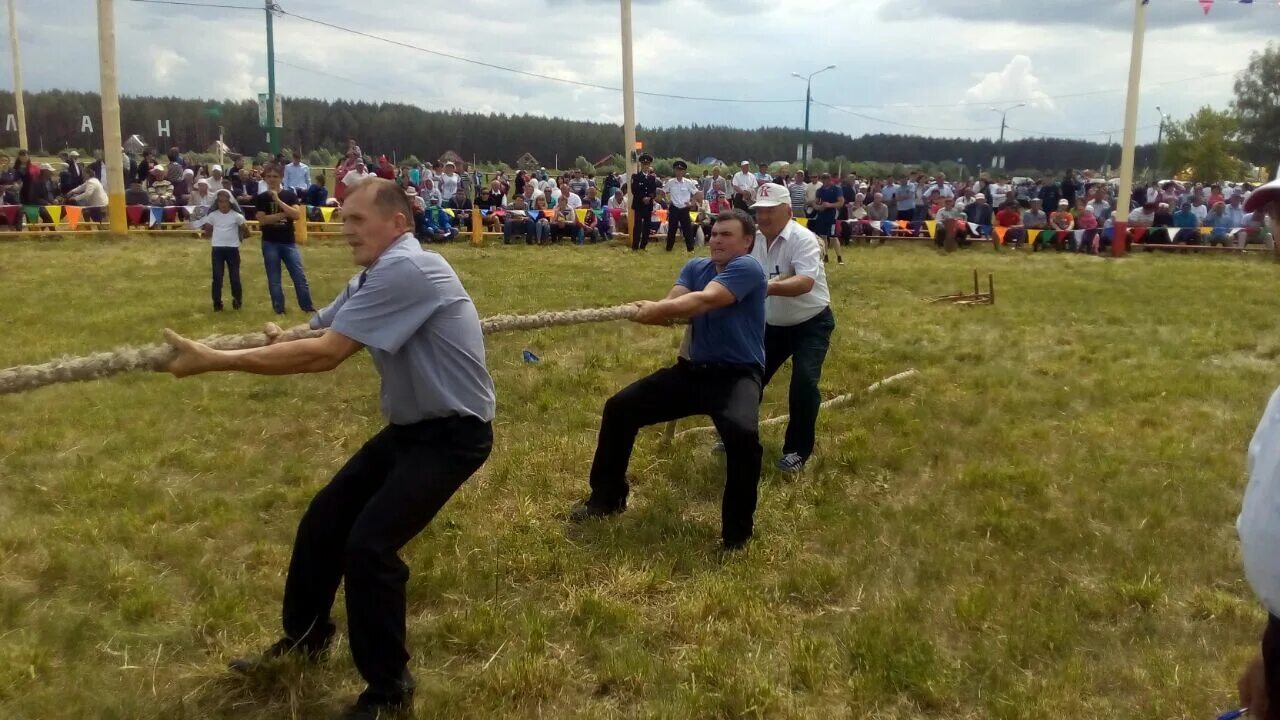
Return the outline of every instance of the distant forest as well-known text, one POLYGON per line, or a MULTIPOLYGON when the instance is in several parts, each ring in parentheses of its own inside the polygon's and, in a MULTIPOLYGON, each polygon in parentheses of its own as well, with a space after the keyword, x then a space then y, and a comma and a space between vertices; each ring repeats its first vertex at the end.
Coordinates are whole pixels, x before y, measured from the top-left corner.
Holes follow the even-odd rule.
MULTIPOLYGON (((365 153, 434 159, 451 150, 470 162, 511 164, 528 152, 546 166, 570 167, 578 155, 594 162, 621 151, 624 136, 619 125, 526 115, 484 114, 427 110, 407 104, 284 98, 284 146, 305 151, 344 149, 347 137, 356 137, 365 153)), ((125 138, 137 133, 147 144, 203 151, 217 139, 220 125, 226 142, 237 153, 252 154, 267 150, 266 133, 259 128, 257 102, 166 97, 121 97, 122 129, 125 138), (158 121, 168 121, 170 137, 158 137, 158 121)), ((743 159, 758 161, 794 160, 803 135, 802 129, 770 127, 748 130, 711 125, 658 128, 638 127, 637 136, 656 157, 683 158, 695 162, 711 156, 732 165, 743 159)), ((857 137, 824 131, 812 132, 813 157, 834 161, 921 164, 953 163, 962 158, 968 169, 988 165, 997 151, 997 141, 882 134, 857 137)), ((96 93, 47 91, 25 94, 29 140, 36 151, 56 152, 64 148, 90 149, 101 142, 100 100, 96 93), (82 117, 91 119, 93 134, 82 131, 82 117)), ((1006 167, 1058 171, 1068 168, 1100 168, 1105 162, 1119 166, 1119 146, 1072 139, 1036 138, 1006 142, 1006 167)), ((1154 145, 1137 147, 1137 168, 1149 167, 1155 158, 1154 145)), ((0 114, 7 115, 14 107, 12 92, 0 92, 0 114)), ((6 128, 0 145, 16 145, 16 133, 6 128)))

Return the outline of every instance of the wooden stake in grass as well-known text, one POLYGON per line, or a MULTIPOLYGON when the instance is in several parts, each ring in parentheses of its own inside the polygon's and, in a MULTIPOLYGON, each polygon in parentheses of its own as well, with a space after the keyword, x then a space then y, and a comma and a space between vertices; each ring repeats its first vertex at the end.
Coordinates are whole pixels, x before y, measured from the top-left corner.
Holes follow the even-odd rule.
MULTIPOLYGON (((174 350, 166 344, 140 347, 124 347, 113 351, 51 361, 43 364, 19 366, 0 370, 0 395, 27 391, 53 384, 100 379, 127 372, 144 370, 164 371, 173 356, 174 350)), ((632 319, 638 310, 635 305, 627 304, 613 307, 537 313, 530 315, 499 315, 481 320, 483 334, 632 319)), ((301 326, 282 331, 269 324, 265 332, 234 335, 217 335, 204 338, 200 342, 213 348, 227 350, 261 347, 272 343, 320 336, 324 331, 301 326)))

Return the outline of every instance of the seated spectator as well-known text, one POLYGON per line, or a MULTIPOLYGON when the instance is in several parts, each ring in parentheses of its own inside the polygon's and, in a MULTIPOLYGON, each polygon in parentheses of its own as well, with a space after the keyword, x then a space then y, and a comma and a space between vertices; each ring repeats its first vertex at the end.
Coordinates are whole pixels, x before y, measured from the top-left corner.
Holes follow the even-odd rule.
POLYGON ((1211 228, 1209 245, 1213 246, 1228 245, 1231 241, 1231 231, 1236 227, 1231 222, 1226 212, 1226 204, 1220 201, 1214 204, 1206 219, 1206 225, 1211 228))
POLYGON ((372 176, 364 162, 360 160, 356 160, 353 167, 344 173, 341 181, 344 187, 343 196, 355 185, 363 181, 372 176))
POLYGON ((304 196, 306 205, 316 208, 326 205, 329 197, 324 171, 320 171, 314 180, 306 190, 304 196))
POLYGON ((489 187, 482 187, 477 196, 474 206, 481 210, 482 216, 481 220, 486 232, 501 232, 503 225, 503 217, 501 213, 502 205, 500 197, 494 195, 489 187))
POLYGON ((195 182, 195 190, 189 198, 188 205, 193 208, 190 212, 191 219, 198 219, 202 217, 214 203, 217 195, 209 189, 209 180, 201 178, 195 182))
POLYGON ((152 168, 151 175, 152 179, 147 188, 148 199, 147 204, 153 207, 161 207, 172 206, 177 203, 172 184, 167 178, 165 166, 158 165, 152 168))
MULTIPOLYGON (((582 206, 582 201, 581 196, 574 192, 568 182, 562 182, 559 187, 560 197, 566 197, 570 208, 576 210, 582 206)), ((557 204, 559 199, 557 196, 556 200, 557 204)))
POLYGON ((979 193, 972 196, 972 200, 965 206, 964 211, 967 221, 980 226, 989 226, 993 225, 994 214, 992 206, 987 203, 985 194, 979 193))
POLYGON ((583 216, 580 222, 580 232, 587 242, 594 244, 603 239, 599 229, 600 223, 600 219, 595 210, 587 208, 583 208, 583 216))
POLYGON ((469 216, 473 206, 472 202, 460 187, 453 195, 445 206, 455 211, 455 219, 461 224, 465 221, 469 224, 469 216))
POLYGON ((936 218, 935 242, 938 248, 951 252, 957 249, 960 241, 966 239, 968 230, 964 213, 955 206, 955 196, 942 196, 942 206, 938 211, 936 218))
POLYGON ((584 235, 582 227, 577 218, 576 211, 569 204, 568 193, 562 195, 553 212, 551 234, 552 241, 562 238, 570 238, 578 245, 582 245, 584 241, 584 235))
POLYGON ((1200 221, 1193 208, 1193 202, 1184 200, 1178 212, 1174 213, 1172 217, 1173 236, 1171 239, 1173 243, 1199 244, 1200 238, 1200 221))
POLYGON ((528 206, 523 196, 517 195, 506 209, 503 224, 503 232, 504 244, 512 244, 515 235, 524 235, 526 244, 531 245, 535 243, 535 221, 529 217, 528 206))
POLYGON ((100 222, 104 216, 104 210, 108 203, 108 198, 106 192, 101 183, 90 168, 83 168, 84 182, 69 192, 66 197, 66 202, 87 208, 86 217, 91 221, 100 222))
POLYGON ((424 241, 446 242, 457 237, 458 231, 451 223, 449 216, 439 204, 436 198, 432 197, 426 199, 426 207, 422 218, 420 231, 424 241))
POLYGON ((1056 231, 1072 231, 1075 227, 1075 219, 1069 208, 1069 202, 1066 198, 1058 200, 1058 209, 1049 216, 1049 228, 1056 231))
POLYGON ((1273 239, 1267 226, 1265 214, 1261 211, 1252 213, 1247 213, 1242 231, 1237 234, 1237 241, 1240 247, 1244 247, 1251 243, 1260 243, 1272 249, 1273 239))
POLYGON ((420 235, 419 229, 421 229, 422 219, 426 209, 426 203, 418 193, 415 187, 410 186, 404 189, 405 194, 413 211, 414 218, 415 238, 420 235))
POLYGON ((422 179, 422 185, 419 189, 419 195, 427 202, 434 200, 437 205, 444 205, 444 199, 441 193, 435 185, 435 181, 429 178, 422 179))
POLYGON ((536 242, 541 245, 549 244, 551 238, 551 226, 552 214, 546 201, 545 193, 537 193, 530 214, 533 221, 536 242))
POLYGON ((1029 209, 1022 214, 1022 226, 1028 243, 1032 246, 1033 250, 1038 250, 1041 244, 1040 239, 1041 231, 1048 227, 1048 219, 1046 214, 1042 209, 1042 200, 1038 197, 1029 197, 1029 209))
POLYGON ((1022 227, 1022 213, 1015 198, 1008 198, 997 213, 995 218, 997 227, 1006 229, 1002 242, 1017 247, 1019 241, 1026 239, 1025 228, 1022 227))
POLYGON ((607 204, 607 209, 612 219, 616 220, 613 224, 615 234, 625 234, 628 222, 627 217, 628 215, 625 197, 621 189, 615 189, 607 204))
POLYGON ((126 205, 140 205, 145 206, 149 204, 150 200, 148 192, 141 182, 135 180, 127 186, 125 193, 125 201, 126 205))

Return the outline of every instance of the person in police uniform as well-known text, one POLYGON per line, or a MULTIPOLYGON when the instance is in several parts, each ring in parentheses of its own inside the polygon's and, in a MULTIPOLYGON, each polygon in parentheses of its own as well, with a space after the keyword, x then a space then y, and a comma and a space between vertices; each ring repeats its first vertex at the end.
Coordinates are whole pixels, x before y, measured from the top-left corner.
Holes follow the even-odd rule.
POLYGON ((639 155, 640 169, 632 175, 630 187, 632 194, 632 251, 646 249, 650 233, 650 224, 655 200, 659 187, 658 181, 652 172, 653 157, 647 153, 639 155))
POLYGON ((696 240, 696 235, 690 213, 694 208, 692 202, 693 194, 699 190, 697 183, 691 179, 685 177, 687 162, 678 159, 673 165, 675 176, 666 181, 663 190, 668 202, 668 227, 666 243, 666 250, 669 252, 673 250, 677 228, 683 233, 688 252, 693 252, 696 240))

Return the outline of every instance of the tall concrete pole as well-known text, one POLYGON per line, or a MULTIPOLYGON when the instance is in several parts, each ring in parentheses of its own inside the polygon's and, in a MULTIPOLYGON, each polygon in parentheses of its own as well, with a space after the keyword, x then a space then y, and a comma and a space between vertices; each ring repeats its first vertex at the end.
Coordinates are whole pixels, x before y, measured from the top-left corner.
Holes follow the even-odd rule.
POLYGON ((1127 238, 1127 220, 1129 213, 1129 202, 1132 191, 1135 155, 1137 117, 1146 14, 1145 0, 1132 0, 1135 10, 1129 69, 1118 196, 1115 200, 1112 251, 1113 257, 1123 257, 1127 238))
POLYGON ((276 94, 273 25, 273 12, 275 8, 273 0, 264 0, 266 17, 267 60, 268 64, 268 101, 267 112, 269 148, 273 157, 281 151, 281 135, 279 125, 281 119, 276 117, 275 110, 275 100, 276 94))
POLYGON ((8 15, 12 57, 14 94, 15 98, 15 109, 18 133, 18 144, 20 148, 29 148, 25 115, 18 34, 16 22, 16 0, 8 0, 8 15))
MULTIPOLYGON (((624 154, 626 171, 627 193, 627 207, 630 208, 632 195, 631 179, 636 170, 636 165, 633 156, 636 141, 634 81, 633 69, 631 0, 621 0, 621 24, 624 124, 624 154)), ((630 229, 634 214, 628 208, 628 238, 631 234, 630 229)))
POLYGON ((106 184, 108 191, 109 226, 112 233, 124 235, 127 231, 125 200, 125 185, 119 100, 117 82, 113 0, 97 0, 98 20, 98 30, 103 138, 103 153, 107 173, 106 184))

